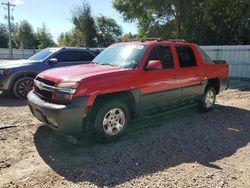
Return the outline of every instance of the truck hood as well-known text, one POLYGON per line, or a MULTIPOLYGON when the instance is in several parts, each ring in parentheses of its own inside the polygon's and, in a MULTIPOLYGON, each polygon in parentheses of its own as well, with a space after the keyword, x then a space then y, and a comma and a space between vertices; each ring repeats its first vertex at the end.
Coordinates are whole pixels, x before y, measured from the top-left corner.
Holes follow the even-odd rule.
POLYGON ((17 68, 22 66, 26 66, 30 64, 38 63, 40 62, 29 60, 24 59, 22 60, 6 60, 0 61, 0 69, 6 69, 17 68))
POLYGON ((63 81, 80 81, 86 78, 99 75, 110 73, 118 72, 123 71, 128 69, 107 65, 87 64, 83 64, 85 65, 78 65, 65 67, 57 68, 50 69, 43 72, 38 75, 38 77, 45 79, 50 80, 56 83, 59 83, 63 81))

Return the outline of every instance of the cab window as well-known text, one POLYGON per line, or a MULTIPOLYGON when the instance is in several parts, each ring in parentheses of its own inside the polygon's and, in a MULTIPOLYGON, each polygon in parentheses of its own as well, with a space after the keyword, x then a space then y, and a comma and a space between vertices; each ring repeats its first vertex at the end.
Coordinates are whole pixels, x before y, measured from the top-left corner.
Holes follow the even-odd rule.
POLYGON ((177 52, 177 53, 180 66, 182 68, 192 67, 197 66, 197 64, 194 53, 191 47, 185 46, 177 46, 175 47, 177 52))
POLYGON ((203 63, 208 64, 214 64, 213 60, 211 59, 205 51, 198 46, 197 45, 197 49, 198 49, 203 60, 203 63))
MULTIPOLYGON (((153 48, 149 55, 148 60, 147 58, 147 63, 152 60, 160 60, 162 63, 163 68, 166 69, 173 69, 174 67, 174 63, 172 54, 171 50, 169 46, 157 46, 153 48)), ((146 65, 147 67, 147 64, 146 65)))

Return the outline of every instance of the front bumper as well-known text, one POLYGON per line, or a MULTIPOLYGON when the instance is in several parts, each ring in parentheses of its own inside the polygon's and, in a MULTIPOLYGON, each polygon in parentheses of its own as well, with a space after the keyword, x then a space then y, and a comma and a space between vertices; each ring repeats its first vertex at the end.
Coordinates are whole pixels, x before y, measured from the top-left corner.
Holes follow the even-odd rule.
POLYGON ((10 90, 10 86, 12 77, 10 76, 6 76, 0 75, 0 91, 5 91, 10 90))
POLYGON ((27 96, 29 104, 30 109, 33 115, 39 120, 43 122, 50 127, 55 130, 58 131, 68 134, 77 133, 81 131, 82 129, 84 117, 85 119, 87 115, 84 111, 88 100, 88 97, 78 97, 72 100, 72 102, 68 105, 63 105, 50 103, 45 101, 41 99, 31 91, 27 96))

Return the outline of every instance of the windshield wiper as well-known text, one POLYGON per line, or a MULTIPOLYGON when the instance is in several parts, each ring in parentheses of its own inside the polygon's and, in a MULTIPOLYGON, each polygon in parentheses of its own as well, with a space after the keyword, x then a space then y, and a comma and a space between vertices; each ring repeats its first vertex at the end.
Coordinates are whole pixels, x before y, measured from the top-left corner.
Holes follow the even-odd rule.
POLYGON ((112 66, 116 66, 118 65, 107 63, 103 63, 105 64, 99 64, 102 65, 108 65, 112 66))

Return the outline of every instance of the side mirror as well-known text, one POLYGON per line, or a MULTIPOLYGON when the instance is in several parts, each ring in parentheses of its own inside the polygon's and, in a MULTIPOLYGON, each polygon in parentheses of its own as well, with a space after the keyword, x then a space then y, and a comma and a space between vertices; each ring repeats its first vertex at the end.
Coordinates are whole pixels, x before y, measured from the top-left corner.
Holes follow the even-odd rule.
POLYGON ((53 58, 49 60, 48 63, 50 64, 54 64, 58 63, 58 59, 57 58, 53 58))
POLYGON ((163 68, 162 64, 160 60, 152 60, 150 61, 149 61, 147 66, 147 70, 159 70, 163 69, 163 68))

